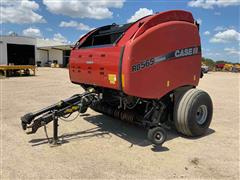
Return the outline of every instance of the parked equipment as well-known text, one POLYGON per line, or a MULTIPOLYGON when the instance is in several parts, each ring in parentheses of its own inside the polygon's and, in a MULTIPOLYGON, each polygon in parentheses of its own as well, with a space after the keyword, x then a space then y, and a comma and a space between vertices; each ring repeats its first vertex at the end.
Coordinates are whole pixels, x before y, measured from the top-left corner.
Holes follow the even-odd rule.
POLYGON ((234 66, 233 64, 232 71, 233 72, 240 72, 240 64, 235 64, 234 66))
POLYGON ((209 69, 209 66, 206 65, 202 63, 201 68, 202 72, 204 73, 208 73, 209 69))
POLYGON ((116 118, 143 126, 148 129, 148 138, 154 144, 160 145, 168 138, 164 128, 170 124, 174 124, 177 131, 187 136, 200 136, 206 133, 211 121, 213 108, 211 99, 207 93, 201 90, 196 89, 201 75, 201 49, 199 33, 199 25, 193 18, 190 12, 174 10, 147 16, 133 23, 122 25, 113 24, 95 29, 88 33, 79 40, 71 51, 69 67, 70 78, 73 83, 78 84, 86 90, 83 94, 75 95, 70 98, 36 112, 28 114, 22 117, 22 126, 25 131, 29 127, 34 134, 40 126, 44 126, 54 120, 54 135, 53 142, 57 143, 57 126, 59 117, 68 117, 74 112, 85 113, 88 107, 99 112, 116 118))
POLYGON ((53 60, 52 64, 51 62, 51 67, 54 68, 59 68, 60 67, 58 63, 58 60, 53 60))
POLYGON ((215 65, 216 71, 222 71, 225 65, 224 63, 220 63, 215 65))
POLYGON ((4 76, 8 77, 9 76, 21 75, 19 76, 24 75, 30 75, 30 70, 31 70, 33 75, 35 76, 36 68, 36 66, 32 65, 0 65, 0 74, 1 72, 4 76))
POLYGON ((224 64, 223 70, 226 71, 227 71, 231 72, 234 65, 232 64, 226 63, 228 64, 224 64))

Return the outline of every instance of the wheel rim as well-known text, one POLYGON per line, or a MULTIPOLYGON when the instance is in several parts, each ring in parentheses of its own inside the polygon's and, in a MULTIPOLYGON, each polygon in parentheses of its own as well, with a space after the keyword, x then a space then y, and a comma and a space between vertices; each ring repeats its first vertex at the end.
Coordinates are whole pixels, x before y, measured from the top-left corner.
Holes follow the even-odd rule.
POLYGON ((206 122, 208 113, 207 106, 206 105, 203 105, 199 106, 199 107, 196 113, 196 120, 199 125, 202 125, 206 122))
POLYGON ((155 140, 159 142, 161 142, 163 140, 164 134, 161 132, 156 132, 155 136, 155 140))

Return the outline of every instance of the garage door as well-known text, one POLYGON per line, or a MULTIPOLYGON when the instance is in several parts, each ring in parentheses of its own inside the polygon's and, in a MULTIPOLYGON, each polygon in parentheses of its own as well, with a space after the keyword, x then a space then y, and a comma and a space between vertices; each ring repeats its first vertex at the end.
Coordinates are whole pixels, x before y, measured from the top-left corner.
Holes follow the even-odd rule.
POLYGON ((35 46, 33 45, 27 45, 11 44, 7 44, 7 50, 8 64, 13 63, 11 64, 18 65, 34 65, 35 63, 35 46))

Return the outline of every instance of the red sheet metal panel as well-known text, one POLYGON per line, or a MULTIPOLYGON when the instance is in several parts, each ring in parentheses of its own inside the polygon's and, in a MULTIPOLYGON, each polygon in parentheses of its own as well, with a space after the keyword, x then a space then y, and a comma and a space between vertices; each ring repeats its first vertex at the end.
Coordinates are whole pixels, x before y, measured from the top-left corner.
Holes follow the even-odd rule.
MULTIPOLYGON (((72 50, 70 58, 70 69, 69 67, 70 78, 72 82, 82 84, 88 84, 120 90, 129 95, 145 98, 159 98, 178 87, 188 85, 197 86, 199 79, 201 67, 201 54, 200 39, 197 25, 194 24, 194 20, 190 12, 176 10, 178 11, 170 11, 161 13, 146 17, 131 25, 118 42, 117 44, 86 48, 76 48, 72 50), (121 47, 125 47, 122 60, 121 57, 121 47)), ((84 42, 86 37, 79 41, 84 42)))

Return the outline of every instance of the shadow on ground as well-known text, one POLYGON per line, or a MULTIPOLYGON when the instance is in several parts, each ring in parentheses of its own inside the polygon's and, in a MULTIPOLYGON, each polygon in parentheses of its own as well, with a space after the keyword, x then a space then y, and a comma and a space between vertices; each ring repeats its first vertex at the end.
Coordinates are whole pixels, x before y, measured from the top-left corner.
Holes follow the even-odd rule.
MULTIPOLYGON (((113 134, 129 142, 130 144, 129 148, 130 148, 136 145, 144 147, 152 145, 151 142, 148 141, 147 136, 147 130, 141 127, 136 126, 132 124, 127 123, 120 120, 115 119, 105 115, 97 115, 93 116, 88 114, 84 115, 82 115, 82 118, 90 123, 91 123, 97 126, 97 127, 82 131, 65 134, 60 135, 59 138, 60 139, 62 144, 67 143, 68 143, 73 140, 78 140, 95 137, 102 138, 111 138, 111 134, 113 134)), ((195 138, 191 138, 181 135, 178 133, 173 129, 169 129, 168 128, 167 133, 168 136, 166 141, 169 141, 179 137, 187 138, 193 140, 201 138, 202 137, 195 138)), ((33 146, 37 146, 43 144, 47 144, 49 139, 45 138, 41 138, 43 139, 33 139, 29 141, 32 145, 33 146)), ((162 146, 163 147, 155 146, 153 145, 151 149, 155 152, 160 152, 170 150, 166 147, 162 146)), ((215 132, 213 129, 209 129, 207 133, 203 137, 207 136, 215 132)))

